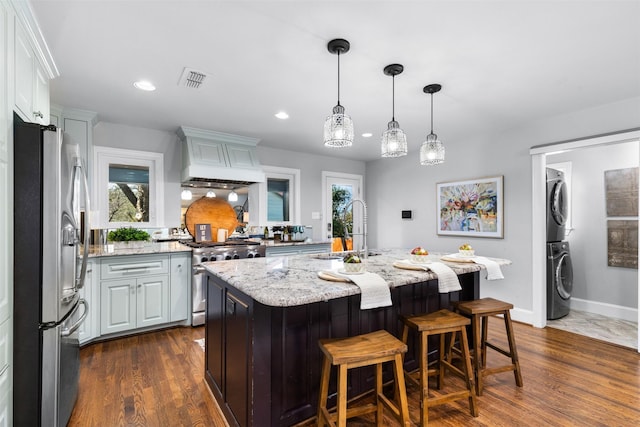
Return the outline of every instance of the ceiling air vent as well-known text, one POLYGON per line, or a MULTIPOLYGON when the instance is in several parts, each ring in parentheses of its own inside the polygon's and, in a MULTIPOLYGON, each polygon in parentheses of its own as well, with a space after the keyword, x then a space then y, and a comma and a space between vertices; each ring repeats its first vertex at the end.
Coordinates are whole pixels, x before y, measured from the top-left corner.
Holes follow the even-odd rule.
POLYGON ((205 72, 197 70, 192 69, 185 67, 179 81, 178 85, 182 87, 192 88, 197 89, 201 87, 205 82, 208 76, 205 72))

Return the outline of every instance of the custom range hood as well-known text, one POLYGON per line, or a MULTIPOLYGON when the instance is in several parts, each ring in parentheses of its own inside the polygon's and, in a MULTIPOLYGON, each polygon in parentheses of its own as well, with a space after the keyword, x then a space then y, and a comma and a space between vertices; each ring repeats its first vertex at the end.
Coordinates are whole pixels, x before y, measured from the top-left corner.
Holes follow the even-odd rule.
POLYGON ((214 188, 232 188, 266 181, 265 175, 260 166, 256 150, 259 139, 213 131, 182 126, 178 129, 177 133, 182 143, 182 152, 183 166, 181 178, 183 186, 214 188))

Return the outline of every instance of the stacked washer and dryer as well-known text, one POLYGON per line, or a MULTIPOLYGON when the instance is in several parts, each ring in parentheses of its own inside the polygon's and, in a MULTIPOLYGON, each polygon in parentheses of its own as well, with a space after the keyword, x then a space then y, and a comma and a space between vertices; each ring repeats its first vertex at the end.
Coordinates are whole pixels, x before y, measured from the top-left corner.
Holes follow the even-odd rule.
POLYGON ((565 236, 568 208, 567 187, 563 172, 548 167, 546 171, 547 189, 547 311, 547 319, 552 320, 566 316, 570 310, 570 299, 573 286, 573 273, 569 242, 564 240, 565 236))

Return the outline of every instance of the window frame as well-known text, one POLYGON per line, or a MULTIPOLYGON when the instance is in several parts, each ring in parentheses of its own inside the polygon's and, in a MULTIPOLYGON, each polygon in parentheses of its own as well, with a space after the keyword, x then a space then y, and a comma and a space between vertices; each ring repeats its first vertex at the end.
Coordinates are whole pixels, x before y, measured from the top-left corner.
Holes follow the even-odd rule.
POLYGON ((92 228, 111 228, 128 227, 147 228, 163 226, 164 220, 164 155, 160 153, 148 152, 100 146, 94 146, 94 164, 92 200, 95 210, 91 212, 91 220, 92 228), (149 168, 149 222, 109 222, 108 214, 109 210, 109 168, 111 164, 149 168))
POLYGON ((301 174, 299 169, 270 166, 262 166, 265 176, 265 182, 258 183, 259 211, 259 224, 268 226, 281 225, 293 225, 300 224, 300 178, 301 174), (267 213, 268 207, 268 181, 270 178, 289 181, 289 221, 268 221, 268 217, 267 213))

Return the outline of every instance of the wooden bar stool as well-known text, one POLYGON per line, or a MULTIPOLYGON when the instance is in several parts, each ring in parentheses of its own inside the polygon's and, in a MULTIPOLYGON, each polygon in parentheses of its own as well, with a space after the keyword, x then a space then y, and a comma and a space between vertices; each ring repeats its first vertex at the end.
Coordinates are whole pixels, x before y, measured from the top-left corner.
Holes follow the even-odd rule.
POLYGON ((483 381, 485 377, 502 372, 513 371, 517 387, 522 387, 523 383, 510 314, 510 310, 514 308, 512 304, 491 298, 483 298, 477 300, 453 303, 454 310, 470 318, 473 335, 473 361, 476 378, 477 395, 481 397, 483 390, 483 381), (502 314, 508 341, 509 349, 504 349, 488 341, 488 317, 502 314), (487 347, 492 349, 510 358, 512 363, 496 367, 487 368, 486 363, 487 347))
POLYGON ((339 339, 319 339, 319 345, 324 355, 320 388, 318 410, 318 426, 323 426, 327 423, 332 426, 345 427, 347 418, 375 412, 378 427, 383 425, 383 408, 386 406, 400 422, 402 426, 410 426, 409 412, 402 366, 402 356, 407 350, 408 346, 384 330, 377 331, 352 337, 339 339), (376 405, 370 404, 347 409, 347 369, 375 365, 376 389, 376 405), (395 392, 397 402, 393 402, 383 394, 382 363, 389 362, 394 362, 395 392), (337 391, 337 411, 330 413, 326 406, 329 387, 331 365, 338 366, 337 391))
POLYGON ((465 317, 444 309, 429 314, 406 317, 400 317, 404 324, 402 339, 405 344, 408 340, 409 328, 419 332, 420 358, 419 368, 416 379, 412 373, 406 373, 407 378, 419 386, 421 391, 421 406, 420 425, 425 427, 428 423, 428 408, 434 406, 461 399, 468 398, 471 416, 478 417, 478 412, 473 375, 467 338, 466 327, 471 321, 465 317), (438 390, 444 386, 444 375, 447 368, 464 379, 466 384, 466 389, 445 394, 439 394, 429 398, 428 376, 438 376, 438 390), (440 342, 437 368, 430 368, 428 361, 428 339, 430 335, 440 335, 440 342), (459 340, 461 344, 462 370, 453 364, 450 352, 446 351, 445 338, 449 333, 450 347, 455 342, 457 335, 460 334, 459 340))

